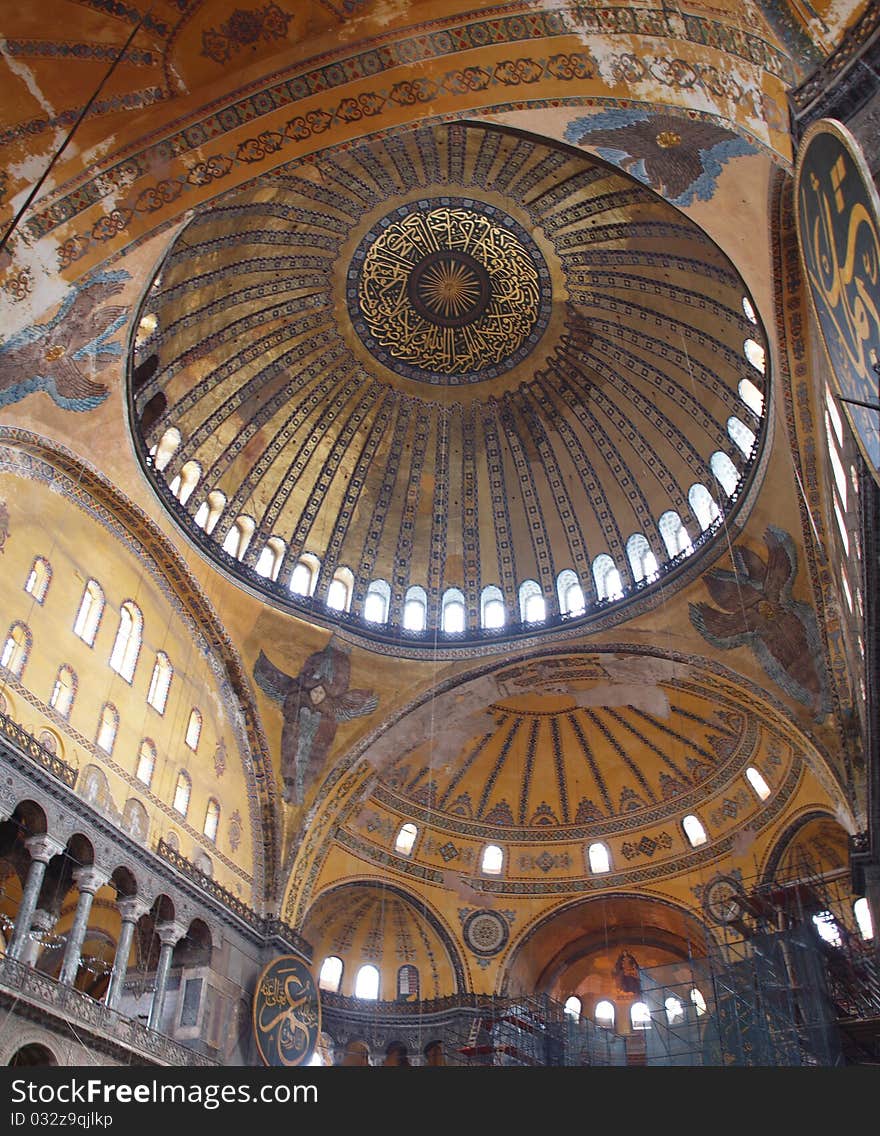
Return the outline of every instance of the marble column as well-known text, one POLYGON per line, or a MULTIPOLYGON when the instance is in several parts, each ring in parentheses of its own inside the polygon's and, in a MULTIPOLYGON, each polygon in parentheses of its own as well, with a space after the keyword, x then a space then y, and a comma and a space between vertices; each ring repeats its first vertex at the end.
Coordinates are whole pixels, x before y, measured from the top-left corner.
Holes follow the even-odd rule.
POLYGON ((105 1005, 109 1008, 115 1008, 119 1000, 127 973, 132 940, 137 921, 147 909, 143 902, 131 897, 124 897, 117 900, 117 908, 121 914, 122 923, 109 984, 105 998, 105 1005))
POLYGON ((155 931, 159 937, 161 946, 159 959, 156 972, 156 984, 151 1006, 148 1024, 149 1029, 158 1030, 160 1026, 168 977, 173 949, 179 939, 183 937, 186 929, 175 923, 162 923, 156 925, 155 931))
POLYGON ((77 906, 72 926, 68 934, 66 947, 59 977, 61 983, 71 985, 75 983, 81 960, 81 949, 87 933, 89 916, 95 892, 107 882, 108 877, 100 872, 91 865, 74 870, 73 879, 79 890, 77 906))
POLYGON ((7 950, 7 957, 16 960, 20 960, 26 946, 30 943, 29 934, 40 891, 49 861, 64 850, 64 845, 46 834, 31 836, 25 843, 32 858, 15 922, 15 928, 7 950))

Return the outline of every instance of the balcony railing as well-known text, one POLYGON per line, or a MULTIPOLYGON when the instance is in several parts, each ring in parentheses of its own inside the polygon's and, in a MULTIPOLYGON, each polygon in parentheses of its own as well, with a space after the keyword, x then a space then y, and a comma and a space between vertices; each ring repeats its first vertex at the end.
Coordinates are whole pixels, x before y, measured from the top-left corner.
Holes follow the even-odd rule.
POLYGON ((97 1050, 106 1051, 109 1043, 112 1050, 124 1052, 130 1065, 132 1055, 146 1065, 213 1067, 218 1062, 181 1044, 106 1006, 71 986, 64 985, 24 964, 4 956, 0 961, 0 999, 19 1003, 38 1011, 47 1018, 75 1027, 97 1050))

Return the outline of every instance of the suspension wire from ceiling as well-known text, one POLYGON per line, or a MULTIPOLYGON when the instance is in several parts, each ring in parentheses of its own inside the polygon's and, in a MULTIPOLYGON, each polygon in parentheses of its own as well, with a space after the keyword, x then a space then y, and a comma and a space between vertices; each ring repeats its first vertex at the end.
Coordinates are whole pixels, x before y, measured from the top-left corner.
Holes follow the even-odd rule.
POLYGON ((15 233, 24 215, 39 192, 55 165, 69 145, 76 131, 90 112, 100 94, 131 46, 135 38, 152 14, 154 4, 151 5, 140 18, 120 50, 114 58, 92 94, 81 110, 71 128, 22 204, 0 239, 0 253, 6 250, 8 243, 15 233))

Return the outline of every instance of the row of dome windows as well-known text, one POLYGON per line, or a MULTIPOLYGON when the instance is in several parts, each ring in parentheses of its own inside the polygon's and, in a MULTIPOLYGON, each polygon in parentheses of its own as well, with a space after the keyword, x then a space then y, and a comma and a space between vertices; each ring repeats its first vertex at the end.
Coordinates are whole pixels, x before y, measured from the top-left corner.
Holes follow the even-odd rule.
MULTIPOLYGON (((619 567, 608 553, 596 556, 591 567, 597 602, 621 600, 625 590, 619 567)), ((659 576, 659 564, 644 533, 632 533, 625 548, 634 584, 649 581, 659 576)), ((670 559, 693 552, 692 539, 676 510, 668 510, 658 519, 658 529, 670 559)), ((557 576, 558 609, 562 617, 583 614, 587 605, 582 583, 574 571, 566 569, 557 576)), ((317 556, 306 552, 298 559, 287 582, 291 594, 310 598, 314 594, 322 564, 317 556)), ((369 585, 361 612, 365 622, 380 625, 388 623, 392 590, 387 581, 378 578, 369 585)), ((465 597, 458 587, 445 590, 441 601, 440 629, 447 634, 463 633, 467 627, 465 597)), ((546 598, 536 580, 526 580, 519 587, 519 612, 522 623, 542 623, 548 618, 546 598)), ((229 556, 242 561, 257 527, 254 518, 244 514, 236 517, 224 536, 222 548, 229 556)), ((712 527, 722 516, 717 502, 703 483, 695 483, 688 492, 689 505, 703 532, 712 527)), ((276 582, 288 547, 283 537, 274 535, 265 542, 253 567, 257 575, 276 582)), ((425 588, 413 584, 404 597, 403 628, 417 633, 427 629, 428 600, 425 588)), ((503 629, 508 618, 501 588, 490 584, 481 592, 480 627, 487 629, 503 629)), ((325 596, 326 607, 332 611, 349 612, 354 590, 354 575, 347 567, 336 569, 325 596)), ((219 523, 228 500, 223 492, 216 488, 210 491, 194 513, 194 523, 210 535, 219 523)), ((735 495, 741 474, 729 455, 719 450, 711 456, 709 464, 713 477, 727 497, 735 495)), ((169 489, 183 506, 188 502, 203 475, 199 462, 188 460, 169 483, 169 489)), ((170 426, 149 452, 156 471, 164 471, 183 441, 179 429, 170 426)), ((728 434, 747 461, 753 454, 756 436, 738 417, 731 415, 727 423, 728 434)), ((758 421, 763 416, 764 398, 756 384, 744 377, 738 385, 741 399, 758 421)), ((765 350, 752 337, 744 341, 743 354, 758 373, 765 374, 765 350)), ((743 309, 750 322, 758 324, 750 301, 743 297, 743 309)))
MULTIPOLYGON (((593 842, 587 848, 587 860, 592 874, 608 873, 611 869, 611 858, 609 848, 603 842, 593 842)), ((486 875, 501 875, 504 865, 504 853, 502 848, 494 844, 484 846, 480 862, 480 871, 486 875)), ((412 854, 418 835, 418 827, 409 821, 400 827, 394 842, 394 851, 401 855, 408 856, 412 854)), ((688 814, 682 818, 682 828, 691 846, 696 847, 706 843, 708 838, 704 825, 695 814, 688 814)), ((745 770, 746 779, 760 801, 766 800, 772 791, 762 773, 752 765, 745 770)))
MULTIPOLYGON (((354 997, 369 1000, 378 1000, 380 988, 380 973, 377 967, 371 964, 363 964, 355 975, 354 997)), ((344 970, 343 960, 337 956, 330 955, 323 960, 319 973, 318 984, 320 989, 335 993, 340 992, 344 970)), ((399 967, 397 974, 397 1000, 411 1000, 418 999, 420 990, 419 970, 410 963, 399 967)))
MULTIPOLYGON (((619 566, 608 552, 594 558, 591 568, 596 601, 614 601, 624 597, 625 587, 619 566)), ((645 534, 633 533, 627 541, 626 554, 633 581, 636 585, 656 579, 661 568, 645 534)), ((693 540, 676 510, 668 510, 658 519, 658 530, 670 560, 693 553, 693 540)), ((557 574, 556 587, 559 610, 563 617, 583 614, 588 604, 580 578, 573 570, 566 569, 557 574)), ((369 584, 361 613, 366 622, 380 625, 388 623, 392 591, 386 579, 376 579, 369 584)), ((321 568, 320 558, 305 552, 297 561, 288 580, 290 594, 306 597, 314 595, 321 568)), ((466 602, 462 590, 452 587, 443 592, 439 625, 444 633, 458 634, 466 630, 466 602)), ((519 615, 523 623, 541 623, 547 619, 547 600, 537 580, 525 580, 519 587, 519 615)), ((480 627, 488 629, 504 628, 508 618, 502 590, 494 584, 483 588, 480 600, 480 627)), ((688 492, 689 504, 704 533, 722 518, 717 501, 703 483, 695 483, 688 492)), ((354 575, 347 567, 337 568, 327 589, 325 604, 330 611, 349 612, 354 592, 354 575)), ((411 585, 404 596, 403 627, 416 633, 427 628, 428 594, 421 585, 411 585)), ((287 547, 283 539, 274 535, 265 543, 253 568, 257 574, 274 582, 278 578, 287 547)), ((253 517, 240 515, 229 529, 222 545, 224 551, 240 561, 245 554, 256 526, 253 517)), ((729 498, 735 494, 741 475, 727 454, 720 451, 713 455, 710 463, 714 476, 729 498)), ((212 532, 222 512, 226 497, 215 489, 195 514, 195 522, 207 532, 212 532)), ((754 443, 754 434, 741 424, 742 431, 748 435, 748 454, 754 443)))
MULTIPOLYGON (((133 601, 126 601, 121 606, 118 626, 108 665, 127 682, 132 684, 143 641, 144 625, 143 613, 133 601)), ((93 647, 106 603, 104 591, 97 579, 91 578, 86 582, 73 627, 74 633, 89 646, 93 647)), ((165 711, 174 670, 167 653, 157 650, 147 694, 147 703, 161 715, 165 711)), ((32 636, 26 624, 18 622, 11 629, 4 648, 5 666, 20 678, 31 648, 32 636)), ((23 588, 39 605, 44 603, 53 574, 50 562, 39 555, 34 561, 23 588)), ((50 703, 62 716, 68 717, 76 692, 77 680, 72 668, 65 666, 60 669, 50 703)), ((195 752, 198 748, 202 725, 202 716, 198 708, 192 708, 188 722, 185 737, 186 745, 195 752)))
MULTIPOLYGON (((614 1029, 617 1016, 615 1004, 605 998, 596 1003, 594 1010, 594 1019, 597 1025, 607 1029, 614 1029)), ((629 1013, 632 1030, 641 1030, 650 1029, 652 1025, 651 1011, 644 1001, 637 1001, 631 1004, 629 1013)), ((672 1025, 685 1020, 685 1005, 675 994, 665 998, 664 1007, 667 1024, 672 1025)), ((692 987, 689 996, 698 1017, 706 1013, 707 1007, 705 999, 698 987, 692 987)), ((565 1001, 564 1012, 571 1017, 580 1020, 582 1009, 581 1000, 576 996, 571 996, 565 1001)))

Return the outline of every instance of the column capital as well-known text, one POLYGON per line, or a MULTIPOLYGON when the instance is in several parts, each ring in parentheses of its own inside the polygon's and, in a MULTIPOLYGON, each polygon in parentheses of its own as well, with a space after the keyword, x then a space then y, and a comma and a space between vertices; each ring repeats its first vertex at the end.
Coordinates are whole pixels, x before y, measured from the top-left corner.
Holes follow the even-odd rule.
POLYGON ((116 906, 121 916, 123 922, 135 923, 145 914, 150 910, 151 904, 147 901, 136 896, 122 896, 117 899, 116 906))
POLYGON ((25 839, 25 846, 28 850, 32 859, 46 864, 55 856, 63 852, 65 845, 47 834, 38 834, 25 839))
POLYGON ((92 865, 86 865, 77 869, 72 873, 72 877, 81 893, 85 892, 93 894, 108 882, 109 876, 92 865))
POLYGON ((169 945, 174 945, 185 936, 187 929, 184 925, 176 922, 164 922, 155 925, 155 931, 159 938, 162 946, 169 945))

